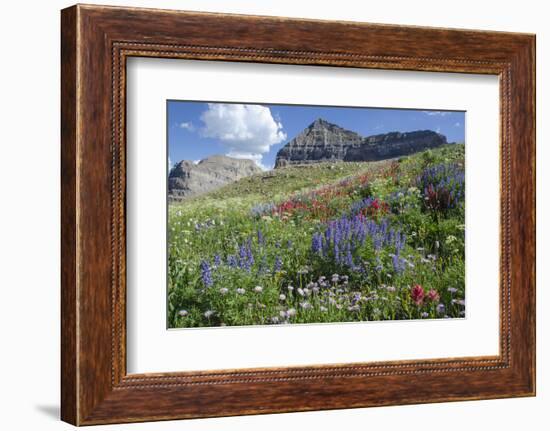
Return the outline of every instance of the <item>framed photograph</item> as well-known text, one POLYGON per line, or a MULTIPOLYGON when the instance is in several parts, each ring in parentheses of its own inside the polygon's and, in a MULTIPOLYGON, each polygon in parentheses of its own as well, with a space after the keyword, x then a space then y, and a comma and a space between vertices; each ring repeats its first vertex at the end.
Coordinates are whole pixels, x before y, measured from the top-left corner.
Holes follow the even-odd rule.
POLYGON ((62 10, 62 347, 62 420, 83 425, 528 396, 535 395, 535 35, 81 5, 62 10))

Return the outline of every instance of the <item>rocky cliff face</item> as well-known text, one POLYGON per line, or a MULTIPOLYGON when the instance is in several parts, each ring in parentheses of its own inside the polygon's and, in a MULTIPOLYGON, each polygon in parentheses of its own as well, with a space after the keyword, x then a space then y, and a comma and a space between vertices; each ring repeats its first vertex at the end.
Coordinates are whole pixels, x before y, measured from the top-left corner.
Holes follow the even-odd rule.
POLYGON ((313 163, 327 161, 374 161, 403 156, 427 149, 434 148, 447 143, 445 136, 430 130, 426 130, 403 133, 394 132, 366 137, 363 137, 356 133, 342 128, 323 119, 317 119, 302 132, 283 147, 277 154, 275 168, 282 167, 289 165, 313 163))
POLYGON ((196 164, 191 161, 184 160, 176 164, 169 173, 168 182, 168 190, 170 199, 176 200, 199 195, 212 191, 229 183, 254 174, 261 172, 261 170, 252 160, 244 159, 238 159, 220 155, 216 155, 204 159, 196 164))

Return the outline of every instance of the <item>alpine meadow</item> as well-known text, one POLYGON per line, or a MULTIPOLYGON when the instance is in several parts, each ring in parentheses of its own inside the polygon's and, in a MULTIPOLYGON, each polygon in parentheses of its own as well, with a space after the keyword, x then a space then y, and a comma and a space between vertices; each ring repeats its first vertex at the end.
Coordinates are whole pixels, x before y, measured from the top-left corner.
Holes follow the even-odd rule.
POLYGON ((169 154, 170 160, 167 193, 168 205, 167 326, 175 328, 381 321, 413 319, 463 318, 465 314, 465 155, 463 112, 351 109, 295 106, 224 104, 169 101, 175 108, 169 112, 169 154), (372 118, 383 124, 396 121, 401 125, 378 130, 372 118), (459 135, 451 137, 442 130, 447 126, 459 135))

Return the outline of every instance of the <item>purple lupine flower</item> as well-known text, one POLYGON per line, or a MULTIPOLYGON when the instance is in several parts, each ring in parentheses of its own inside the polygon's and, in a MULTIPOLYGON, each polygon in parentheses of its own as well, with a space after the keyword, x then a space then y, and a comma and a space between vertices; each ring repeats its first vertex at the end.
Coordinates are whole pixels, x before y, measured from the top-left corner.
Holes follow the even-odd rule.
POLYGON ((257 231, 257 237, 258 243, 259 245, 263 245, 265 243, 265 239, 263 234, 261 230, 259 228, 257 231))
POLYGON ((352 254, 350 248, 348 247, 346 254, 345 263, 347 266, 353 269, 355 267, 352 254))
POLYGON ((252 252, 251 247, 247 248, 247 253, 248 265, 251 266, 254 264, 255 260, 253 255, 252 252))
POLYGON ((206 260, 202 260, 200 265, 201 273, 201 278, 203 283, 206 287, 210 287, 213 283, 211 271, 210 266, 206 260))
POLYGON ((352 204, 350 208, 350 214, 355 215, 359 214, 363 209, 368 208, 369 208, 374 201, 374 198, 370 197, 363 199, 352 204))
POLYGON ((312 241, 312 249, 313 253, 322 255, 322 250, 323 246, 322 241, 323 243, 323 238, 321 234, 316 232, 313 236, 312 241))
POLYGON ((243 269, 249 269, 248 263, 246 246, 244 245, 240 245, 239 248, 239 267, 243 269))
POLYGON ((246 243, 240 245, 239 250, 239 267, 246 270, 250 273, 251 268, 254 264, 255 261, 252 252, 251 238, 250 237, 246 243))
POLYGON ((356 292, 352 295, 351 302, 351 304, 354 305, 360 301, 362 297, 361 294, 362 293, 356 292))
POLYGON ((216 254, 214 258, 214 264, 216 267, 221 265, 221 258, 219 254, 216 254))
MULTIPOLYGON (((312 235, 311 251, 332 262, 339 266, 343 266, 364 272, 365 268, 356 264, 356 255, 358 251, 364 244, 367 238, 370 237, 376 252, 380 251, 383 247, 392 246, 399 250, 403 250, 406 240, 405 235, 398 230, 390 227, 388 219, 384 219, 379 222, 360 216, 349 216, 345 215, 337 219, 327 222, 324 233, 320 232, 312 235)), ((381 265, 378 253, 375 254, 380 271, 381 265)), ((401 265, 403 262, 395 262, 401 265)))
POLYGON ((282 266, 282 262, 280 256, 277 255, 275 258, 274 267, 274 272, 278 272, 280 271, 282 266))
POLYGON ((227 258, 227 265, 230 267, 234 268, 238 266, 238 262, 236 257, 233 255, 229 255, 227 258))
POLYGON ((405 259, 401 258, 398 253, 392 255, 392 263, 395 273, 400 274, 405 270, 405 259))
POLYGON ((452 164, 442 164, 426 168, 416 180, 418 187, 423 190, 424 198, 424 204, 428 209, 435 210, 446 210, 450 208, 463 207, 464 189, 465 179, 463 166, 456 163, 452 164))
POLYGON ((392 260, 393 270, 398 273, 400 272, 399 256, 396 254, 395 253, 392 257, 392 260))
POLYGON ((340 264, 340 251, 338 245, 339 244, 335 242, 334 245, 334 252, 333 250, 334 255, 334 259, 336 264, 340 264))

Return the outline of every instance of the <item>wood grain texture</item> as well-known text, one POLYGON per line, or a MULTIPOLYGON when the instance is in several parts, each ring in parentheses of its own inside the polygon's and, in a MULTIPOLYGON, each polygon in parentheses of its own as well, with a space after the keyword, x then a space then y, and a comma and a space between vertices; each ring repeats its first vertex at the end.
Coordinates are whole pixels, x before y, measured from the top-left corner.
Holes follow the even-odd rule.
POLYGON ((78 5, 62 11, 62 420, 76 425, 358 407, 533 395, 535 390, 535 174, 534 100, 535 40, 533 35, 306 20, 78 5), (445 358, 430 360, 257 369, 126 375, 125 324, 126 269, 125 264, 125 153, 126 58, 132 56, 370 68, 493 74, 500 76, 501 134, 501 211, 500 354, 496 357, 445 358))
POLYGON ((61 31, 61 138, 62 142, 61 153, 61 247, 62 262, 61 271, 61 311, 62 315, 61 336, 61 418, 71 423, 77 423, 78 413, 77 377, 78 373, 77 354, 77 305, 76 258, 77 254, 76 245, 76 216, 77 212, 76 197, 76 155, 77 151, 76 136, 76 97, 77 31, 76 9, 72 8, 62 14, 61 31))

